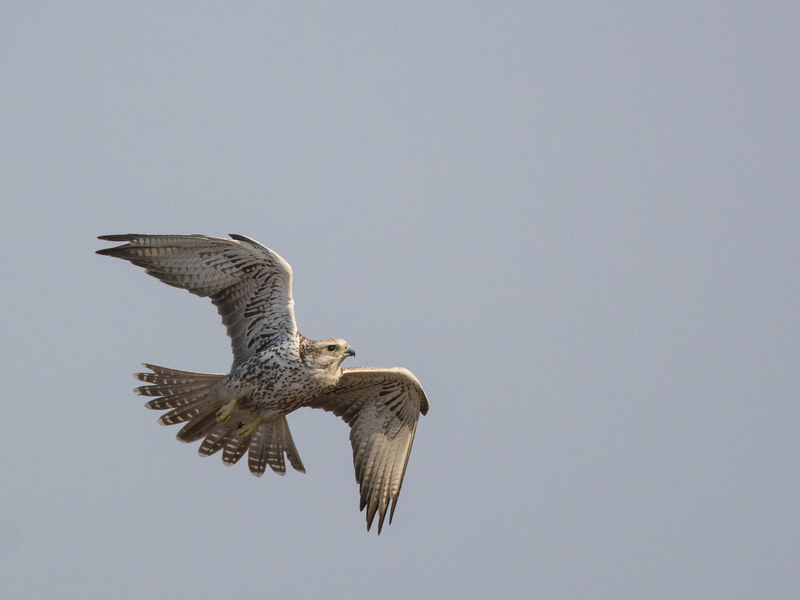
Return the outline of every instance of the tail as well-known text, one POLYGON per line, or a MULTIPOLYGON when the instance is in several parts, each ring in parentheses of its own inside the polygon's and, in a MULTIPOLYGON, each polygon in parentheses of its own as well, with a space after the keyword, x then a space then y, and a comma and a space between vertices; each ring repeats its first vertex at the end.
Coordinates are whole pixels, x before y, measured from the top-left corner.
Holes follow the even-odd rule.
POLYGON ((199 449, 200 456, 209 456, 221 450, 223 463, 227 465, 235 464, 249 448, 248 465, 252 474, 260 477, 265 471, 267 465, 279 475, 284 475, 286 471, 284 453, 295 470, 305 473, 305 469, 293 441, 285 415, 281 415, 261 424, 252 436, 241 438, 238 434, 238 419, 232 419, 226 423, 217 422, 206 436, 199 449))
POLYGON ((305 469, 293 441, 285 415, 261 424, 258 430, 254 433, 250 442, 248 462, 251 473, 257 476, 261 476, 265 470, 267 463, 272 470, 280 475, 285 475, 284 452, 289 460, 292 467, 299 472, 305 473, 305 469))
POLYGON ((200 456, 209 456, 223 449, 222 461, 227 465, 235 465, 249 448, 249 469, 255 476, 262 476, 267 464, 279 475, 285 474, 284 452, 295 470, 306 473, 294 443, 285 416, 279 416, 261 424, 252 436, 240 437, 236 434, 240 423, 236 413, 224 423, 219 420, 217 414, 224 402, 219 399, 214 388, 226 375, 183 371, 147 364, 142 365, 153 372, 133 374, 137 379, 150 384, 133 390, 141 396, 158 396, 144 405, 148 408, 158 410, 170 410, 159 418, 159 423, 163 425, 186 423, 176 436, 179 440, 189 443, 205 438, 199 449, 200 456))

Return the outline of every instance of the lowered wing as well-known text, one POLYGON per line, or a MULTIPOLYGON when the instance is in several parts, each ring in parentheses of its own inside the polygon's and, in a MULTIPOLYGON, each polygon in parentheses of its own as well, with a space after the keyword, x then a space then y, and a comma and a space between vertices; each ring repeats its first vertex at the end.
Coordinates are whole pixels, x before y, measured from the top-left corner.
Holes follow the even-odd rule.
POLYGON ((310 406, 332 412, 343 419, 351 428, 350 438, 353 449, 356 479, 360 487, 360 510, 367 508, 367 530, 371 527, 376 513, 379 514, 378 534, 380 534, 388 506, 391 501, 390 524, 397 503, 420 414, 427 414, 429 406, 427 398, 419 382, 408 370, 401 368, 345 368, 336 388, 314 400, 310 406))

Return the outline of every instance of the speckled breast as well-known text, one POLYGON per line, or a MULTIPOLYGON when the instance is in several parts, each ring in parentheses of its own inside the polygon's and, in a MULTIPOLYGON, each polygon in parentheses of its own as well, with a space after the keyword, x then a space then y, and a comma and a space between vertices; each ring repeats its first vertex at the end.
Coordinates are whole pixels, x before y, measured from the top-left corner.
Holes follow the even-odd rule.
POLYGON ((229 385, 236 390, 240 407, 255 410, 269 409, 288 413, 301 407, 320 394, 334 387, 338 379, 338 373, 332 376, 329 372, 308 367, 284 348, 279 346, 264 351, 246 362, 232 373, 229 385))

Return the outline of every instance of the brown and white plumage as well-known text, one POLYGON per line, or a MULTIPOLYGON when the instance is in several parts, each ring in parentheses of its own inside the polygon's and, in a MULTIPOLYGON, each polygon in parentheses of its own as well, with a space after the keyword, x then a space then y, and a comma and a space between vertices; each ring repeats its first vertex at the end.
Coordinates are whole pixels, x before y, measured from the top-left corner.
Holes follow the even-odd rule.
POLYGON ((267 466, 280 475, 285 474, 284 454, 294 469, 305 472, 285 418, 288 413, 304 406, 330 411, 350 425, 356 475, 361 494, 360 510, 367 509, 367 530, 378 513, 380 534, 389 505, 391 522, 413 442, 419 415, 428 412, 428 401, 418 380, 404 368, 341 368, 342 360, 355 354, 345 341, 337 338, 312 341, 298 333, 291 294, 292 272, 288 263, 273 251, 246 237, 231 234, 231 239, 199 235, 127 235, 99 236, 102 240, 126 243, 96 253, 126 259, 167 284, 212 299, 230 336, 234 358, 230 374, 197 373, 144 364, 151 372, 134 374, 147 385, 135 389, 138 394, 154 398, 145 405, 150 409, 165 410, 158 422, 167 425, 184 423, 177 438, 185 442, 203 440, 198 451, 203 457, 221 451, 224 464, 233 465, 247 452, 250 471, 259 477, 267 466))
POLYGON ((400 492, 420 413, 427 414, 429 408, 427 398, 417 379, 405 368, 345 368, 336 387, 313 400, 310 406, 332 412, 343 419, 351 428, 350 438, 353 449, 356 478, 361 491, 360 510, 367 508, 368 530, 377 511, 379 515, 378 530, 380 534, 388 505, 391 500, 390 524, 400 492))
POLYGON ((122 246, 100 250, 98 254, 121 258, 146 269, 146 273, 171 286, 185 289, 198 296, 209 297, 217 309, 231 339, 235 367, 252 357, 260 347, 291 339, 297 332, 291 291, 292 283, 292 271, 290 265, 280 256, 257 242, 243 236, 233 235, 229 239, 200 235, 128 235, 99 236, 102 240, 128 243, 122 246))

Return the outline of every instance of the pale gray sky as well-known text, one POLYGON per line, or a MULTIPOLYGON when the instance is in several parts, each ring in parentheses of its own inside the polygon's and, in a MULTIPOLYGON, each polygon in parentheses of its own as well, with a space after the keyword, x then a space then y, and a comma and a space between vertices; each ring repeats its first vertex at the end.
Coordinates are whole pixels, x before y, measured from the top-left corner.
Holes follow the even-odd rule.
POLYGON ((800 16, 797 2, 485 2, 430 3, 12 2, 0 6, 0 188, 2 196, 3 430, 0 442, 0 584, 9 598, 299 598, 796 599, 800 588, 800 16), (380 536, 365 532, 345 423, 323 412, 304 410, 288 418, 308 473, 253 478, 242 463, 230 469, 180 443, 132 391, 140 361, 197 371, 227 371, 232 355, 212 304, 161 284, 126 263, 96 256, 97 235, 127 232, 245 234, 274 249, 293 265, 298 326, 309 338, 343 337, 359 352, 351 366, 405 366, 419 376, 432 407, 421 421, 394 521, 380 536))

